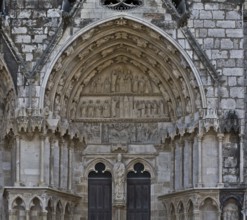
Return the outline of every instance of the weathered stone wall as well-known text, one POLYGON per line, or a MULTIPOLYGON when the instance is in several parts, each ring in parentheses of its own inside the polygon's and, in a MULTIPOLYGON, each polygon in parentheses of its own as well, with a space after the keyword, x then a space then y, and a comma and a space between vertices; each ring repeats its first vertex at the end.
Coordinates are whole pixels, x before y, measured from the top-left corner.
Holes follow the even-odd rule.
MULTIPOLYGON (((243 21, 244 21, 243 25, 244 39, 243 38, 244 54, 244 84, 246 87, 247 72, 247 68, 246 70, 247 64, 247 4, 245 1, 244 8, 244 14, 243 21)), ((245 169, 244 176, 245 182, 246 180, 246 175, 247 177, 246 169, 247 171, 246 166, 247 168, 246 162, 244 165, 245 169)), ((246 110, 247 107, 247 97, 245 94, 245 104, 244 106, 246 110)), ((244 130, 246 134, 246 131, 247 127, 246 120, 245 121, 244 126, 244 130)), ((244 142, 246 146, 247 140, 245 136, 244 135, 244 142)), ((246 159, 247 157, 247 153, 245 149, 244 156, 246 159)), ((245 119, 247 118, 247 113, 245 110, 245 119)))
POLYGON ((61 13, 60 9, 53 4, 48 1, 26 1, 21 3, 19 2, 15 7, 15 3, 11 1, 9 6, 9 10, 7 15, 4 20, 4 25, 3 25, 5 33, 10 37, 10 41, 12 41, 14 46, 25 64, 26 70, 32 72, 35 65, 40 59, 42 55, 45 51, 55 35, 61 20, 61 13))
POLYGON ((201 45, 202 50, 204 50, 212 64, 214 65, 221 82, 219 88, 216 85, 205 71, 205 67, 202 66, 198 56, 188 43, 182 39, 180 40, 181 33, 179 30, 178 40, 181 44, 191 56, 200 72, 203 83, 207 92, 207 101, 208 107, 219 108, 226 110, 232 109, 236 109, 240 118, 244 117, 243 103, 244 93, 243 66, 243 32, 242 9, 241 4, 234 3, 205 1, 193 1, 191 8, 191 15, 188 21, 188 26, 199 44, 201 45))

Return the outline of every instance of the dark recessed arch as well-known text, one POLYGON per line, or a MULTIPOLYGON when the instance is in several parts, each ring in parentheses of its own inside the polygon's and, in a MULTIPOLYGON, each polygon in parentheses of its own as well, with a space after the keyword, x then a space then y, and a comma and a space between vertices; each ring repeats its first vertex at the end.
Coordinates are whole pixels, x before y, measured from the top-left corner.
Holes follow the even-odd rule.
POLYGON ((88 220, 101 219, 105 220, 113 218, 112 217, 112 176, 110 172, 106 171, 105 170, 106 167, 104 163, 100 162, 95 165, 95 169, 89 173, 88 178, 88 220))
POLYGON ((150 220, 151 214, 151 176, 149 172, 145 170, 144 165, 141 163, 136 163, 133 168, 135 170, 128 172, 127 177, 127 220, 133 219, 140 220, 150 220))

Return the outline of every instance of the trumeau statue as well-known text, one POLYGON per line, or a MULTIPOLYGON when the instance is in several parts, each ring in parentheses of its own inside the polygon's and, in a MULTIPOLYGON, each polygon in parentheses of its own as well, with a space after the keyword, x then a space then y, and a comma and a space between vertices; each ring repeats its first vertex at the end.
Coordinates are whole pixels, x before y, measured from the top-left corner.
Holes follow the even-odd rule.
POLYGON ((115 191, 114 198, 116 202, 120 202, 124 201, 125 197, 124 195, 125 191, 125 166, 123 162, 122 161, 122 156, 123 155, 119 154, 117 156, 117 161, 114 165, 113 171, 114 173, 114 177, 115 191))

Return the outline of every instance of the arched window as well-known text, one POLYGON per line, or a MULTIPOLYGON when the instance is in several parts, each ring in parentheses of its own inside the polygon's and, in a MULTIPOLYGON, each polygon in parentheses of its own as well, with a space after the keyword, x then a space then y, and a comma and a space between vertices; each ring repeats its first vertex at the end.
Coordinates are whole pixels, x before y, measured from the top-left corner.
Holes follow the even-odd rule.
POLYGON ((103 5, 107 6, 109 8, 116 10, 126 10, 137 7, 137 6, 141 6, 143 3, 143 1, 141 0, 120 0, 122 1, 118 0, 103 0, 101 1, 103 5))
POLYGON ((112 219, 112 176, 110 172, 105 171, 105 165, 102 163, 97 163, 95 166, 95 171, 91 171, 88 176, 88 219, 91 220, 98 219, 107 220, 112 219))
POLYGON ((144 170, 144 168, 143 164, 139 163, 138 163, 134 165, 134 171, 129 172, 127 175, 127 220, 135 219, 136 220, 150 220, 150 190, 151 184, 150 173, 144 170))
POLYGON ((218 220, 218 212, 217 207, 215 203, 212 199, 208 198, 203 202, 203 204, 200 209, 201 215, 201 219, 204 220, 218 220))

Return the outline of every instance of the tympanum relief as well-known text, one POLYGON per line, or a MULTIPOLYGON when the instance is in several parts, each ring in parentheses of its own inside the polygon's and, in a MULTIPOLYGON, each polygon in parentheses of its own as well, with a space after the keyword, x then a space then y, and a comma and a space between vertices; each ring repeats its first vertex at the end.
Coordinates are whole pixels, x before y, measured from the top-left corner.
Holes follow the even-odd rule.
POLYGON ((77 108, 76 117, 78 119, 110 119, 122 119, 126 118, 130 119, 147 118, 158 118, 168 119, 168 108, 159 90, 151 80, 145 75, 138 72, 134 72, 133 70, 120 66, 116 68, 111 69, 95 76, 91 80, 81 93, 79 108, 77 108))
POLYGON ((87 143, 160 143, 160 133, 159 124, 169 122, 169 107, 161 93, 160 90, 150 78, 148 74, 143 73, 139 70, 130 65, 126 67, 122 64, 113 66, 115 68, 108 68, 100 73, 93 76, 83 88, 80 94, 78 106, 75 108, 70 108, 75 112, 72 116, 74 124, 85 138, 87 143))

